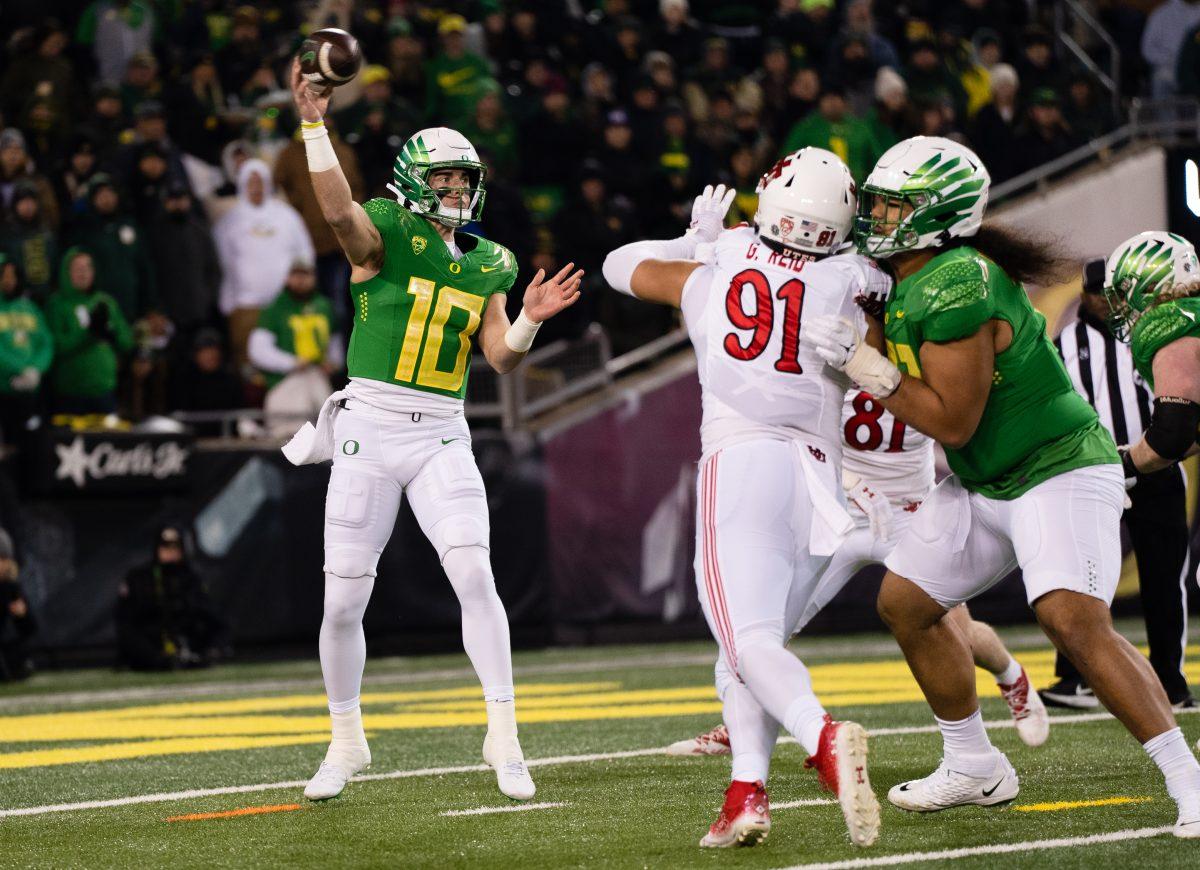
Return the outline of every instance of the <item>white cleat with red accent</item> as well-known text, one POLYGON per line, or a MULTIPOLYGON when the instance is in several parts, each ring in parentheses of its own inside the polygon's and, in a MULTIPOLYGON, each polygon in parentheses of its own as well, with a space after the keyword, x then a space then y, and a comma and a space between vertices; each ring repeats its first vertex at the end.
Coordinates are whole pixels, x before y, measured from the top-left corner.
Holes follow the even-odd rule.
POLYGON ((769 799, 763 783, 759 781, 753 783, 734 780, 725 792, 725 800, 717 819, 699 843, 704 848, 726 848, 736 846, 752 846, 767 838, 770 828, 769 799))
POLYGON ((806 760, 805 766, 816 769, 820 786, 838 798, 851 840, 857 846, 864 847, 873 844, 878 837, 880 828, 880 806, 870 784, 867 769, 868 744, 866 730, 854 722, 837 722, 827 715, 825 727, 821 731, 817 753, 806 760))
POLYGON ((666 754, 673 756, 715 756, 731 754, 731 746, 728 730, 724 724, 720 724, 712 729, 692 738, 675 742, 666 748, 666 754))
POLYGON ((1031 688, 1026 672, 1023 667, 1017 681, 1011 684, 999 684, 999 688, 1004 699, 1008 705, 1020 739, 1027 745, 1033 747, 1041 746, 1048 738, 1050 727, 1050 719, 1044 704, 1038 693, 1031 688))

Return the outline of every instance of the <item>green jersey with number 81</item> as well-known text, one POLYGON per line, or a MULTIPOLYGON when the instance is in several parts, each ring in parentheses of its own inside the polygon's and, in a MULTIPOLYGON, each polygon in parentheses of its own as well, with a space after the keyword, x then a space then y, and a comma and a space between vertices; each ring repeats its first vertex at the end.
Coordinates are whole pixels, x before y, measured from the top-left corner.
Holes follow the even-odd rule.
POLYGON ((460 400, 464 399, 471 357, 471 339, 480 326, 484 311, 492 294, 509 292, 517 277, 517 263, 509 249, 472 234, 457 233, 455 239, 463 248, 463 255, 455 261, 445 243, 428 220, 408 210, 395 200, 376 198, 365 203, 363 207, 383 239, 384 257, 381 272, 364 282, 352 284, 353 326, 347 360, 349 377, 369 379, 460 400))
POLYGON ((1064 366, 1045 332, 1045 318, 1033 308, 1024 289, 993 262, 965 245, 936 255, 922 269, 898 283, 885 309, 885 335, 889 358, 905 373, 921 378, 919 352, 924 341, 947 342, 968 338, 991 319, 1003 320, 1012 326, 1012 344, 995 357, 992 385, 979 424, 969 441, 961 448, 945 448, 948 463, 967 489, 995 499, 1013 499, 1044 480, 1076 468, 1119 461, 1112 439, 1100 425, 1096 412, 1073 388, 1064 366))

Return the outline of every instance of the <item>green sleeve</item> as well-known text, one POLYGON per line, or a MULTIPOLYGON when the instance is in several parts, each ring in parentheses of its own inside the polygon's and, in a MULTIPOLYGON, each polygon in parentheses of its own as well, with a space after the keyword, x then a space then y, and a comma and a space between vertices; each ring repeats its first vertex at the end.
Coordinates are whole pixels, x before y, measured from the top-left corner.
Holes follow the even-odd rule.
POLYGON ((1173 301, 1151 308, 1142 315, 1135 326, 1131 340, 1131 349, 1136 368, 1147 382, 1153 384, 1153 361, 1158 352, 1167 346, 1184 337, 1200 337, 1200 299, 1187 298, 1173 301))
POLYGON ((9 378, 20 373, 24 366, 23 356, 17 354, 13 349, 10 335, 4 333, 0 338, 0 376, 6 384, 9 378))
POLYGON ((31 305, 30 309, 38 324, 37 329, 33 336, 34 350, 31 363, 40 373, 44 374, 49 368, 53 360, 54 340, 46 320, 36 305, 31 305))
POLYGON ((988 266, 978 259, 965 260, 953 260, 938 267, 922 279, 920 322, 922 340, 946 343, 971 336, 995 314, 995 295, 989 287, 988 266))
POLYGON ((134 345, 132 329, 115 299, 105 294, 96 294, 101 296, 99 303, 109 306, 109 321, 114 349, 120 353, 127 353, 132 350, 134 345))
POLYGON ((54 344, 60 355, 70 354, 81 348, 90 338, 88 331, 80 323, 75 314, 74 307, 70 302, 52 295, 47 303, 47 321, 54 344))
POLYGON ((281 317, 279 306, 276 302, 274 302, 266 308, 260 311, 257 323, 257 328, 263 329, 268 331, 275 335, 277 339, 283 335, 284 329, 284 318, 281 317))

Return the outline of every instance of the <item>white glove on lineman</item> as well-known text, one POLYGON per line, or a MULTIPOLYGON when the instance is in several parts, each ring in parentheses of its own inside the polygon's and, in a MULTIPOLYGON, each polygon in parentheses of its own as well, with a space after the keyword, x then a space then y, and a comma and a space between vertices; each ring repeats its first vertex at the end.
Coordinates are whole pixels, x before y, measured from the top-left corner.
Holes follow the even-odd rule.
POLYGON ((853 472, 843 470, 842 484, 848 500, 857 506, 867 518, 873 536, 877 541, 886 542, 890 540, 892 515, 891 506, 887 498, 872 485, 853 472))
POLYGON ((707 185, 702 193, 695 198, 692 206, 689 232, 693 233, 700 242, 713 243, 724 228, 724 221, 727 213, 736 194, 735 190, 719 184, 715 187, 707 185))
POLYGON ((898 368, 863 340, 855 325, 846 318, 834 315, 825 315, 802 321, 800 333, 801 340, 812 346, 828 365, 844 372, 862 389, 879 398, 886 398, 896 391, 901 381, 901 373, 898 368))

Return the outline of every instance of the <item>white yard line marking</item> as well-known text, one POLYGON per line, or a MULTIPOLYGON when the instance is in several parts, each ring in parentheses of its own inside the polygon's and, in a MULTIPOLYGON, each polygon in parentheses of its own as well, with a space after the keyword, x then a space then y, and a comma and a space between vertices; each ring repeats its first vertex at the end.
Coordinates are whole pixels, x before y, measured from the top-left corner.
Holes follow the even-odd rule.
POLYGON ((1084 846, 1148 838, 1170 833, 1173 828, 1167 827, 1131 829, 1080 837, 1033 841, 959 848, 933 852, 912 853, 790 866, 783 870, 854 870, 858 868, 889 866, 933 861, 952 860, 981 855, 1014 853, 1084 846))
POLYGON ((780 810, 803 807, 813 806, 832 805, 837 804, 837 801, 833 799, 804 799, 773 804, 769 807, 772 812, 780 810))
MULTIPOLYGON (((39 815, 50 813, 87 810, 194 799, 213 796, 302 788, 307 784, 307 780, 290 781, 146 794, 110 799, 6 809, 0 809, 0 818, 39 815)), ((529 768, 665 755, 663 746, 642 749, 591 754, 569 755, 526 760, 529 768)), ((436 776, 491 771, 487 764, 422 768, 356 776, 353 781, 361 782, 436 776)), ((868 732, 871 738, 910 734, 937 734, 936 724, 872 730, 868 732)), ((1050 717, 1053 726, 1092 722, 1112 718, 1106 713, 1088 713, 1050 717)), ((1012 728, 1015 724, 1010 719, 986 722, 984 726, 990 729, 1012 728)), ((780 743, 795 743, 794 738, 786 737, 780 743)), ((1200 713, 1200 709, 1179 711, 1179 713, 1200 713)))
POLYGON ((563 807, 568 806, 570 802, 544 802, 528 804, 488 807, 480 807, 463 810, 452 810, 439 813, 440 816, 447 817, 472 816, 499 813, 506 813, 563 807))

